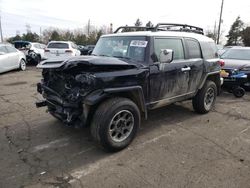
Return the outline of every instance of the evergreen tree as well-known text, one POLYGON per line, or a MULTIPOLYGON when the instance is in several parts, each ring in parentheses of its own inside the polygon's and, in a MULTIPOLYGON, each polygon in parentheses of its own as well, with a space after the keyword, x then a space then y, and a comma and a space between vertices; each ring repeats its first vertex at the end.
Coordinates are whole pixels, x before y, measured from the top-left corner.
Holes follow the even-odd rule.
POLYGON ((250 46, 250 27, 246 27, 243 31, 242 33, 242 37, 244 45, 246 46, 250 46))
POLYGON ((137 26, 142 26, 142 23, 139 18, 138 18, 135 23, 134 25, 137 26))
POLYGON ((146 27, 153 27, 154 26, 150 20, 146 25, 146 27))
POLYGON ((241 20, 239 15, 232 25, 230 29, 229 33, 226 37, 228 38, 226 46, 227 45, 238 45, 241 39, 241 35, 243 28, 244 24, 241 20))

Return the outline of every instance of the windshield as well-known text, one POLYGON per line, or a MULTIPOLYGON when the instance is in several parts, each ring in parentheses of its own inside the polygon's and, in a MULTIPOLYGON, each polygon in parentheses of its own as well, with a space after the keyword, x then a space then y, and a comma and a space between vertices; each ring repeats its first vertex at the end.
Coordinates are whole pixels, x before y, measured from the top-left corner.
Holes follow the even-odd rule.
POLYGON ((250 49, 232 49, 232 48, 228 50, 223 53, 221 57, 224 59, 233 59, 246 60, 250 60, 250 49))
POLYGON ((48 48, 54 48, 61 49, 65 49, 69 48, 69 45, 66 43, 56 43, 52 42, 54 43, 49 43, 47 47, 48 48))
POLYGON ((126 36, 114 36, 110 37, 104 37, 100 38, 94 49, 92 55, 102 56, 113 57, 129 59, 137 61, 143 62, 145 58, 145 50, 147 46, 147 42, 145 37, 137 36, 138 37, 126 36))

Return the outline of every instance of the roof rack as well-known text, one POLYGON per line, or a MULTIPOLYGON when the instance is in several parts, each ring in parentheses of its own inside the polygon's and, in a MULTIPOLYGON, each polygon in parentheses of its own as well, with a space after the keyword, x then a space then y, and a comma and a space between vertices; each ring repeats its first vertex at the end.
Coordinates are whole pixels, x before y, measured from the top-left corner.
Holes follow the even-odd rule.
POLYGON ((164 31, 178 31, 191 32, 200 34, 204 35, 203 29, 202 28, 190 25, 184 24, 167 23, 158 23, 155 27, 155 31, 163 30, 164 31))
POLYGON ((203 29, 199 27, 189 25, 185 24, 166 23, 159 23, 154 27, 150 27, 132 26, 122 26, 118 28, 114 31, 114 33, 118 33, 121 29, 121 32, 127 32, 144 31, 172 31, 187 32, 191 32, 204 35, 203 29))

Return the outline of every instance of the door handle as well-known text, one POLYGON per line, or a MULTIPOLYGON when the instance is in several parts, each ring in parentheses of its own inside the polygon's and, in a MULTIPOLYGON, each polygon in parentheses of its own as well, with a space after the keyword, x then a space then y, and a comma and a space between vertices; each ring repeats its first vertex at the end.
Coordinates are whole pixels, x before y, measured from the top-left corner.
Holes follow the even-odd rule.
POLYGON ((183 72, 186 71, 190 71, 192 69, 189 67, 184 67, 186 68, 181 68, 182 73, 183 72))

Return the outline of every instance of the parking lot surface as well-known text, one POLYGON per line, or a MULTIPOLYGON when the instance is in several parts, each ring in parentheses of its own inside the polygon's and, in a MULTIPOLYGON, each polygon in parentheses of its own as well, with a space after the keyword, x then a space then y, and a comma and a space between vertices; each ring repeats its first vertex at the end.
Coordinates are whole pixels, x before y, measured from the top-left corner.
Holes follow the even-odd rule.
POLYGON ((41 71, 29 66, 27 71, 20 72, 16 71, 6 73, 0 75, 0 176, 0 187, 10 188, 17 187, 149 187, 188 187, 192 188, 199 187, 226 187, 250 188, 250 93, 239 99, 228 93, 224 93, 217 99, 216 106, 209 114, 199 115, 194 112, 190 101, 179 103, 149 112, 149 119, 143 122, 137 137, 129 147, 118 153, 106 153, 93 142, 90 136, 88 128, 78 129, 63 126, 61 122, 47 114, 45 108, 37 109, 34 104, 41 96, 36 93, 36 84, 41 78, 41 71))

